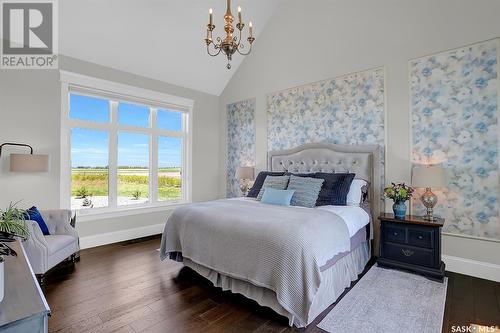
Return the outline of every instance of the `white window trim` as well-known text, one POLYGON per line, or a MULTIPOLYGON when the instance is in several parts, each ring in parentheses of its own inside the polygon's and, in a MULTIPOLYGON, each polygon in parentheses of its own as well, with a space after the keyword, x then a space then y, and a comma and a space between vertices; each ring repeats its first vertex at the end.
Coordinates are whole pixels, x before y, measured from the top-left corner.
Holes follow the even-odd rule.
MULTIPOLYGON (((90 91, 96 91, 97 97, 99 91, 121 96, 126 100, 140 100, 158 105, 164 105, 184 112, 183 126, 185 126, 183 133, 166 131, 153 128, 146 129, 132 126, 126 127, 120 125, 120 130, 137 133, 146 132, 152 134, 150 145, 150 176, 157 171, 158 167, 155 154, 151 153, 157 145, 154 139, 159 135, 164 136, 183 137, 183 178, 182 185, 183 201, 156 201, 157 195, 153 177, 150 177, 150 195, 148 203, 142 204, 78 210, 80 216, 79 221, 87 221, 156 211, 167 208, 171 208, 188 203, 192 201, 192 157, 193 121, 192 112, 194 104, 193 100, 123 84, 65 71, 60 71, 61 91, 61 139, 60 144, 61 148, 60 171, 60 208, 71 209, 71 203, 71 138, 71 127, 89 128, 88 122, 69 119, 69 95, 71 86, 81 87, 90 91)), ((116 123, 96 123, 91 126, 96 129, 111 130, 116 123)), ((108 192, 109 204, 116 201, 116 189, 111 185, 108 192)), ((116 164, 117 151, 109 151, 109 165, 116 164)), ((110 173, 109 183, 114 185, 113 179, 116 173, 110 173)), ((117 146, 110 143, 111 149, 117 150, 117 146)), ((111 117, 116 116, 116 112, 110 112, 111 117)))

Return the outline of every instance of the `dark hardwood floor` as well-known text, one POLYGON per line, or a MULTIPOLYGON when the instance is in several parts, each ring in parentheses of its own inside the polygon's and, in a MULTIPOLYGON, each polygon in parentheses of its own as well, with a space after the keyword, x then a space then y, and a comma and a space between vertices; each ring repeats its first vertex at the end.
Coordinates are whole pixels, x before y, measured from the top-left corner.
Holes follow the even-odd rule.
MULTIPOLYGON (((44 291, 52 311, 48 328, 52 332, 290 332, 295 331, 324 332, 315 325, 333 308, 334 303, 305 330, 294 329, 287 326, 287 320, 241 296, 221 291, 188 269, 182 269, 181 264, 170 261, 160 262, 157 250, 161 241, 158 237, 137 241, 120 243, 81 251, 81 259, 75 266, 66 262, 48 274, 44 291)), ((443 332, 451 332, 452 325, 468 325, 472 323, 489 326, 500 325, 500 283, 480 279, 453 273, 446 273, 449 278, 443 332)))

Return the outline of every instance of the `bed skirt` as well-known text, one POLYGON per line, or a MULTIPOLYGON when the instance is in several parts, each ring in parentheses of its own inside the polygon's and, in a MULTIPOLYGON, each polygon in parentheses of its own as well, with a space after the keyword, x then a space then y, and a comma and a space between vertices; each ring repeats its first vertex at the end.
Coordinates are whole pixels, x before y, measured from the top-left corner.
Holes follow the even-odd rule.
POLYGON ((307 318, 298 318, 290 313, 282 307, 279 303, 275 292, 269 289, 256 286, 248 282, 230 277, 196 263, 184 257, 182 263, 213 283, 215 287, 220 287, 224 291, 228 290, 234 293, 238 293, 257 302, 259 305, 269 307, 277 313, 288 318, 290 326, 304 327, 311 323, 314 319, 330 305, 336 301, 346 288, 350 286, 351 282, 357 280, 358 276, 364 269, 370 258, 370 252, 367 242, 363 242, 355 249, 348 254, 337 261, 333 266, 322 272, 322 278, 320 286, 311 306, 307 318))

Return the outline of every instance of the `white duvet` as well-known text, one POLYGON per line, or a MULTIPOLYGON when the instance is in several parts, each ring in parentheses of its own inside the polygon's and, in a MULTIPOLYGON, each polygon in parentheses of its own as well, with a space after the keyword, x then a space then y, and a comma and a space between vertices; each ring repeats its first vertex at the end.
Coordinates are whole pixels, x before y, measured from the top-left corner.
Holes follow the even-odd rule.
MULTIPOLYGON (((314 208, 296 207, 303 209, 315 209, 328 211, 333 213, 337 215, 343 219, 346 224, 349 231, 350 238, 351 237, 356 234, 359 230, 367 225, 370 221, 370 217, 368 213, 364 209, 360 207, 355 205, 349 206, 343 206, 328 205, 324 206, 318 206, 314 208)), ((256 204, 262 204, 257 199, 251 198, 241 197, 243 198, 233 198, 227 200, 242 200, 252 202, 256 204)))

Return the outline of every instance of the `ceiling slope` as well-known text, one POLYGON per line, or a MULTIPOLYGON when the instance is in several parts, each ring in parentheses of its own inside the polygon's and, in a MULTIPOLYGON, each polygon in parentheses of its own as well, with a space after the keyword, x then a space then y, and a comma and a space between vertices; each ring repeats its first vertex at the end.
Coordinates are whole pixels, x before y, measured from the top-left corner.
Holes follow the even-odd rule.
MULTIPOLYGON (((214 22, 216 26, 214 37, 223 35, 223 15, 225 11, 225 0, 149 0, 145 1, 119 0, 100 1, 96 0, 67 0, 59 2, 60 22, 60 53, 64 55, 135 74, 219 96, 244 58, 238 54, 234 57, 231 70, 226 70, 226 60, 224 56, 213 57, 207 56, 204 41, 209 7, 214 8, 214 22)), ((233 16, 239 4, 242 8, 244 22, 253 21, 257 45, 259 35, 282 0, 233 0, 233 16)))

